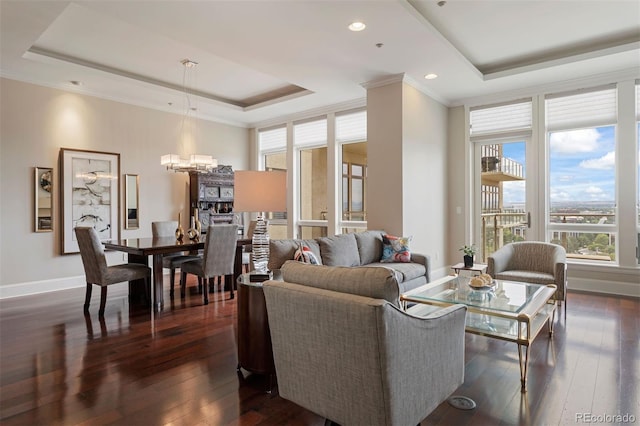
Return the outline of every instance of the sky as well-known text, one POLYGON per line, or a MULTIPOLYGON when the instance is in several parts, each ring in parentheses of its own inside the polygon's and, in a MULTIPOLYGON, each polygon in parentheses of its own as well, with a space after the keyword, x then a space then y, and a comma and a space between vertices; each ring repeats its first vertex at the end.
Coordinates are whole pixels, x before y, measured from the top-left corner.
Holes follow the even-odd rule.
MULTIPOLYGON (((550 199, 552 203, 584 201, 606 201, 615 202, 615 126, 604 127, 557 132, 550 134, 549 149, 549 177, 550 199)), ((504 182, 504 199, 505 205, 516 203, 524 203, 525 197, 525 181, 504 182)), ((504 156, 525 165, 525 142, 503 144, 504 156)))

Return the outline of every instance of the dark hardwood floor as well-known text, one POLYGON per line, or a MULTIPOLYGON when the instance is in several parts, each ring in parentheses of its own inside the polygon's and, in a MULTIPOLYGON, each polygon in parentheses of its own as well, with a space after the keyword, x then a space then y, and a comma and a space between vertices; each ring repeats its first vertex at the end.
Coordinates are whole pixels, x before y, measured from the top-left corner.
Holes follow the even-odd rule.
MULTIPOLYGON (((245 379, 236 373, 236 301, 228 299, 229 293, 214 293, 208 306, 202 306, 202 299, 191 281, 187 298, 165 296, 166 307, 157 315, 143 308, 129 308, 125 285, 110 286, 104 321, 99 321, 97 315, 99 292, 94 291, 90 317, 83 317, 84 288, 0 301, 0 420, 3 425, 278 425, 323 425, 324 419, 265 390, 269 387, 266 378, 245 373, 245 379)), ((473 397, 478 407, 471 411, 460 411, 443 402, 421 425, 543 425, 576 424, 577 415, 631 415, 640 423, 640 303, 638 299, 572 292, 569 299, 567 318, 557 319, 553 338, 543 331, 531 347, 528 393, 521 394, 516 344, 467 334, 465 383, 453 393, 473 397)), ((622 424, 614 420, 599 423, 622 424)))

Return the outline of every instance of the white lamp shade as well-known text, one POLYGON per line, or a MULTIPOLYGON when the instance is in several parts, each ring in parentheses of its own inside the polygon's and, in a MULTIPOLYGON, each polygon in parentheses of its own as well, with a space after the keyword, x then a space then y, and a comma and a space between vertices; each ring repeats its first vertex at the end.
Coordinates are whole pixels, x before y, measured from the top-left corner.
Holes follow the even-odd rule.
POLYGON ((239 212, 282 212, 286 211, 287 202, 286 201, 287 194, 286 185, 286 172, 280 171, 236 171, 234 174, 234 211, 239 212))

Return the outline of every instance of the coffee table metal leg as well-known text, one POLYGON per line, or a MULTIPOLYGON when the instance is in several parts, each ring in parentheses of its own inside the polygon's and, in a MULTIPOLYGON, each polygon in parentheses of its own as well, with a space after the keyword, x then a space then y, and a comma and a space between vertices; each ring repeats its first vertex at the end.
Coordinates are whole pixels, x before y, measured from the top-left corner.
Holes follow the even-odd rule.
POLYGON ((521 392, 526 392, 526 384, 528 365, 528 358, 529 346, 527 345, 518 344, 518 350, 520 370, 521 380, 521 392), (522 353, 524 349, 524 354, 522 353))

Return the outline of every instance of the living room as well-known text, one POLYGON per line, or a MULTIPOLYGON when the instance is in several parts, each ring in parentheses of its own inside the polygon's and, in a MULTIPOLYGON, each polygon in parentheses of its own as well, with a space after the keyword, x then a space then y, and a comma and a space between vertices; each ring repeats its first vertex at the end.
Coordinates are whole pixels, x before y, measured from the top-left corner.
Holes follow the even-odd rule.
MULTIPOLYGON (((531 100, 532 119, 527 142, 527 204, 535 209, 527 237, 548 242, 551 231, 565 232, 567 228, 548 221, 546 130, 542 112, 549 96, 615 85, 617 103, 615 183, 616 222, 600 224, 597 232, 614 238, 615 256, 605 263, 574 259, 568 269, 570 289, 638 298, 640 294, 639 272, 636 254, 638 242, 638 148, 636 98, 638 78, 638 5, 633 2, 594 2, 580 19, 614 23, 611 37, 591 33, 581 24, 575 40, 533 61, 530 57, 503 70, 486 68, 481 72, 465 55, 467 47, 447 33, 442 14, 452 9, 458 14, 453 28, 462 30, 469 17, 454 1, 441 5, 422 2, 378 2, 360 16, 370 16, 362 33, 351 33, 345 26, 358 15, 357 4, 292 6, 284 3, 253 5, 213 4, 181 8, 168 1, 165 10, 154 4, 157 21, 142 19, 151 12, 136 2, 121 2, 123 10, 108 2, 90 4, 71 2, 42 3, 2 1, 1 149, 0 294, 2 301, 57 290, 84 288, 83 264, 77 254, 62 255, 63 236, 59 159, 61 148, 120 154, 120 173, 140 176, 140 228, 118 229, 120 238, 148 237, 153 220, 176 220, 180 212, 186 221, 189 204, 188 175, 166 171, 159 157, 172 152, 212 154, 221 165, 232 165, 235 170, 264 168, 266 151, 260 151, 260 133, 285 127, 284 167, 290 172, 287 217, 273 222, 287 237, 300 236, 312 228, 331 235, 362 226, 412 238, 412 249, 430 256, 434 277, 448 276, 451 265, 461 260, 460 245, 482 241, 479 158, 469 128, 471 111, 524 99, 531 100), (289 82, 285 95, 250 108, 225 102, 225 95, 197 97, 197 138, 180 142, 184 111, 181 59, 189 57, 199 62, 198 81, 225 78, 201 57, 190 56, 199 50, 260 71, 271 86, 289 82), (325 216, 300 217, 294 126, 318 119, 326 121, 326 201, 325 216), (366 111, 366 146, 366 220, 345 221, 341 195, 343 145, 334 137, 336 116, 366 111), (294 60, 280 56, 292 37, 289 31, 244 41, 242 29, 228 28, 244 14, 254 23, 264 16, 281 15, 270 26, 258 27, 267 34, 297 18, 312 17, 306 41, 325 40, 318 50, 343 48, 337 58, 310 58, 303 52, 309 47, 295 45, 294 60), (33 167, 53 168, 53 232, 33 232, 33 167), (403 58, 433 55, 443 61, 455 58, 462 63, 452 71, 426 69, 403 58), (210 40, 210 45, 159 60, 163 45, 173 53, 191 43, 189 38, 210 40), (450 86, 470 87, 459 80, 471 80, 481 88, 446 96, 438 92, 442 79, 450 86), (147 58, 161 73, 144 76, 147 58), (327 93, 314 79, 338 82, 327 93), (212 26, 220 33, 206 36, 194 29, 212 26), (185 24, 166 25, 172 15, 184 18, 185 24), (190 21, 200 15, 215 18, 215 23, 190 21), (126 30, 131 30, 142 47, 130 43, 126 30), (115 46, 127 51, 128 69, 115 46), (425 80, 422 74, 437 71, 438 79, 425 80), (343 31, 344 35, 322 38, 323 33, 343 31), (332 15, 332 29, 319 17, 332 15), (353 61, 353 77, 342 66, 353 61), (560 48, 574 52, 557 59, 560 48), (103 34, 119 36, 109 41, 103 34)), ((122 253, 107 253, 109 264, 124 262, 122 253)), ((556 14, 563 17, 581 7, 570 4, 556 14)), ((516 36, 506 30, 492 37, 503 41, 516 36)), ((589 234, 593 230, 582 225, 575 232, 589 234)), ((304 33, 305 25, 296 20, 296 28, 304 33)), ((76 304, 80 318, 82 294, 76 304)))

